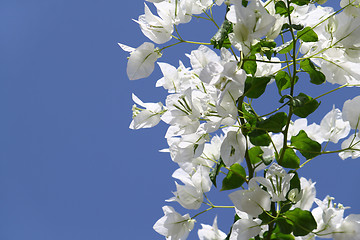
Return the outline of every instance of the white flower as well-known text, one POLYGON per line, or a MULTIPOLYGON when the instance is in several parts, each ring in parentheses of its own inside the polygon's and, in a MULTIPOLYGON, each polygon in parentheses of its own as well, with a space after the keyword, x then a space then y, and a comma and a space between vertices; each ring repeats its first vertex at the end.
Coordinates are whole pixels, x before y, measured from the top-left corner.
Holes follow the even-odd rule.
POLYGON ((228 131, 224 140, 221 146, 220 153, 223 161, 225 165, 229 167, 235 163, 240 163, 242 162, 245 155, 246 145, 246 139, 242 133, 235 130, 236 131, 228 131))
POLYGON ((335 105, 332 110, 333 111, 331 111, 325 115, 320 124, 321 131, 324 139, 328 140, 332 142, 336 143, 341 139, 347 137, 351 129, 350 126, 349 122, 343 120, 341 111, 339 109, 335 109, 335 105))
POLYGON ((239 219, 233 224, 231 233, 230 238, 230 240, 248 240, 257 235, 261 232, 261 220, 259 219, 251 220, 253 219, 239 219))
POLYGON ((350 240, 348 239, 355 240, 360 240, 360 214, 351 214, 345 218, 342 222, 340 226, 335 230, 335 233, 333 233, 333 239, 336 240, 350 240))
POLYGON ((153 127, 159 123, 161 119, 160 120, 160 115, 161 115, 163 111, 163 107, 162 103, 158 102, 159 103, 144 103, 134 94, 132 94, 132 98, 135 103, 145 108, 146 109, 142 109, 134 105, 132 111, 133 109, 133 119, 129 127, 131 129, 149 128, 153 127))
POLYGON ((189 214, 184 215, 182 216, 173 209, 173 208, 169 206, 165 206, 162 208, 165 215, 161 218, 154 224, 153 229, 160 234, 166 237, 167 240, 185 240, 192 229, 193 229, 195 220, 191 219, 189 215, 189 214))
POLYGON ((227 235, 225 233, 218 229, 217 222, 217 216, 216 218, 215 216, 214 221, 212 226, 204 224, 201 224, 202 227, 203 228, 198 230, 198 235, 200 240, 223 240, 225 239, 227 235))
POLYGON ((341 149, 346 149, 350 147, 352 148, 339 153, 340 158, 344 159, 343 160, 349 157, 350 157, 353 159, 360 157, 360 138, 358 135, 352 134, 349 138, 342 142, 341 147, 341 149))
POLYGON ((308 180, 303 177, 301 177, 300 180, 302 195, 301 199, 294 205, 294 208, 299 208, 303 210, 310 210, 312 206, 315 199, 316 194, 315 183, 314 183, 310 180, 308 180))
POLYGON ((246 55, 250 52, 250 46, 254 40, 260 39, 267 34, 274 25, 276 18, 270 15, 267 10, 263 7, 263 3, 258 0, 254 0, 249 3, 247 7, 243 6, 241 1, 232 1, 233 5, 231 6, 229 11, 226 16, 227 19, 234 24, 233 27, 233 33, 229 34, 229 37, 232 44, 246 55))
POLYGON ((350 125, 352 129, 360 129, 360 96, 358 96, 354 98, 345 102, 343 106, 343 116, 344 120, 346 120, 350 122, 350 125))
POLYGON ((229 194, 229 196, 234 205, 236 209, 246 213, 251 216, 256 217, 261 214, 264 210, 269 211, 270 210, 271 202, 269 193, 265 191, 255 182, 262 178, 260 177, 255 177, 250 180, 248 186, 248 190, 239 190, 229 194))
POLYGON ((160 18, 160 17, 153 15, 148 6, 145 3, 145 14, 140 16, 139 17, 137 21, 133 20, 139 24, 144 35, 154 42, 158 44, 160 44, 164 43, 168 41, 172 38, 173 26, 171 20, 167 19, 165 20, 160 18))
POLYGON ((154 69, 154 64, 161 55, 155 47, 153 43, 146 42, 142 44, 142 45, 135 49, 122 44, 118 44, 122 49, 126 51, 130 51, 130 56, 128 60, 127 69, 127 74, 130 80, 134 80, 148 77, 152 73, 154 69))
POLYGON ((290 188, 290 181, 294 175, 293 173, 288 174, 281 166, 275 163, 273 163, 270 167, 266 173, 266 178, 258 178, 257 181, 261 184, 266 187, 268 192, 271 196, 271 201, 275 202, 280 201, 286 201, 286 196, 290 188))

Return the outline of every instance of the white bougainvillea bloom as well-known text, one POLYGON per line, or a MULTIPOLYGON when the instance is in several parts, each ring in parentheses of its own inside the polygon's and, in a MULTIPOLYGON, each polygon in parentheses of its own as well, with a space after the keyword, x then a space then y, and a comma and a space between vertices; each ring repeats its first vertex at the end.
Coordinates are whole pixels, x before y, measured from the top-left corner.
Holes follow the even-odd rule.
POLYGON ((235 130, 231 130, 226 133, 226 136, 221 146, 220 151, 221 157, 225 165, 229 167, 235 163, 241 163, 243 160, 245 155, 246 145, 246 139, 243 134, 239 131, 235 130))
POLYGON ((188 213, 182 216, 178 213, 170 206, 165 206, 162 208, 165 215, 161 218, 154 224, 153 229, 160 234, 166 237, 167 240, 185 240, 194 226, 195 220, 191 219, 188 213))
POLYGON ((282 201, 286 201, 286 196, 290 188, 290 181, 294 175, 294 173, 292 173, 288 174, 281 166, 276 163, 273 163, 269 168, 267 172, 266 173, 266 178, 258 178, 257 181, 261 184, 266 187, 268 192, 271 196, 271 201, 275 202, 282 201))
POLYGON ((349 121, 352 129, 360 129, 360 96, 358 96, 354 98, 345 102, 343 106, 343 116, 344 120, 349 121))
POLYGON ((256 220, 250 219, 239 219, 233 224, 231 234, 230 236, 230 240, 248 240, 255 236, 257 236, 261 231, 261 220, 259 219, 254 219, 256 220))
POLYGON ((161 55, 158 50, 155 48, 154 44, 149 42, 145 42, 137 48, 135 49, 131 47, 119 43, 119 46, 125 51, 130 52, 130 56, 128 60, 127 69, 127 74, 130 80, 134 80, 148 77, 152 73, 154 69, 154 65, 156 61, 161 55))
POLYGON ((138 20, 133 20, 139 24, 142 31, 144 35, 150 39, 152 41, 158 44, 160 44, 164 43, 168 41, 172 38, 173 29, 173 25, 171 21, 171 19, 163 19, 159 17, 154 15, 146 4, 145 5, 145 14, 140 16, 139 16, 138 20))
POLYGON ((342 113, 339 109, 335 109, 335 105, 332 110, 328 113, 325 115, 320 124, 320 130, 325 140, 330 141, 336 143, 341 139, 347 137, 351 129, 349 122, 343 120, 342 113))
POLYGON ((234 205, 236 209, 246 213, 251 216, 256 217, 261 214, 264 210, 269 211, 270 210, 271 202, 269 193, 263 190, 256 182, 263 177, 255 177, 250 180, 248 186, 248 190, 239 190, 229 194, 229 196, 234 205))
POLYGON ((227 235, 225 233, 218 229, 217 222, 217 216, 216 218, 215 216, 214 221, 212 226, 204 224, 201 224, 202 227, 203 228, 198 230, 198 235, 200 240, 223 240, 225 239, 227 235))
POLYGON ((149 128, 153 127, 159 123, 161 119, 160 117, 163 112, 163 107, 162 103, 158 102, 159 103, 144 103, 134 94, 132 94, 132 98, 135 103, 140 106, 146 108, 144 109, 138 107, 138 106, 134 105, 132 109, 133 113, 133 119, 129 127, 131 129, 149 128))
POLYGON ((333 201, 334 198, 326 196, 323 201, 318 199, 314 199, 318 207, 312 210, 312 214, 317 223, 317 228, 314 232, 319 234, 325 238, 331 238, 332 234, 341 224, 343 220, 344 211, 348 207, 345 207, 341 204, 334 204, 333 201))
POLYGON ((342 222, 340 226, 337 228, 333 234, 333 239, 336 240, 350 240, 348 239, 355 240, 360 240, 360 214, 351 214, 345 218, 342 222))
POLYGON ((310 210, 313 204, 315 199, 316 193, 315 183, 314 183, 310 180, 308 180, 301 176, 300 181, 302 193, 302 196, 300 200, 294 206, 294 208, 299 208, 303 210, 310 210))
POLYGON ((352 134, 350 137, 342 142, 341 147, 344 151, 339 153, 340 158, 344 159, 343 160, 350 157, 353 159, 358 158, 360 157, 360 139, 359 135, 352 134), (352 149, 347 149, 350 148, 352 149))
POLYGON ((252 42, 265 36, 270 30, 274 25, 276 18, 270 15, 267 10, 263 7, 263 3, 258 0, 254 0, 249 3, 247 7, 243 6, 241 1, 234 1, 230 2, 234 5, 231 5, 226 17, 229 21, 233 23, 233 33, 229 34, 229 38, 232 44, 246 55, 249 53, 252 42))

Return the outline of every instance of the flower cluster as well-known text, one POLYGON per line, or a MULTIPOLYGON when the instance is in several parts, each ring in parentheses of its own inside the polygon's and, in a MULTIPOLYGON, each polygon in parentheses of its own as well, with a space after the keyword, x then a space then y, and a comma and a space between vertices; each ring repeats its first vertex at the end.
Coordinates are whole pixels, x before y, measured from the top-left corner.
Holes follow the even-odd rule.
POLYGON ((344 206, 332 202, 333 198, 327 196, 323 201, 316 198, 315 183, 298 175, 297 170, 303 167, 319 155, 337 153, 342 159, 360 157, 360 95, 346 101, 341 110, 334 107, 322 118, 321 122, 308 124, 307 117, 318 109, 320 104, 316 99, 346 87, 360 86, 360 3, 356 0, 341 0, 339 10, 321 6, 325 0, 267 0, 227 0, 148 0, 156 10, 156 16, 145 3, 145 13, 136 20, 145 36, 154 43, 146 42, 136 49, 119 43, 122 49, 130 53, 126 72, 130 80, 148 77, 157 63, 163 75, 156 83, 156 87, 163 87, 168 93, 164 103, 144 103, 133 94, 133 118, 130 129, 150 128, 162 121, 169 125, 165 137, 169 147, 161 151, 170 153, 170 158, 180 167, 171 176, 182 183, 175 182, 176 190, 167 202, 176 202, 186 209, 197 210, 206 205, 210 207, 194 216, 178 214, 171 206, 163 206, 164 216, 155 223, 153 230, 171 240, 186 239, 194 226, 196 217, 215 208, 234 208, 235 220, 228 235, 218 229, 216 216, 212 226, 201 224, 198 234, 200 240, 228 239, 233 240, 264 239, 315 239, 315 237, 339 239, 360 239, 360 215, 352 214, 344 218, 344 206), (219 28, 209 43, 186 41, 180 35, 177 26, 189 22, 202 14, 219 28), (165 49, 182 43, 201 45, 188 54, 189 65, 179 61, 178 67, 158 61, 165 49), (260 101, 269 84, 276 84, 281 105, 263 115, 257 114, 252 101, 260 101), (313 98, 303 93, 296 95, 294 90, 299 79, 309 77, 312 84, 320 85, 325 83, 340 84, 337 88, 313 98), (223 174, 222 191, 235 190, 228 195, 234 206, 218 206, 213 204, 206 195, 213 187, 217 187, 217 177, 223 174), (225 20, 220 26, 214 21, 212 8, 216 6, 226 8, 225 20), (329 142, 336 144, 343 139, 339 150, 331 151, 326 150, 329 142), (176 42, 159 49, 154 44, 163 44, 169 41, 176 42), (312 209, 315 202, 317 207, 312 209))

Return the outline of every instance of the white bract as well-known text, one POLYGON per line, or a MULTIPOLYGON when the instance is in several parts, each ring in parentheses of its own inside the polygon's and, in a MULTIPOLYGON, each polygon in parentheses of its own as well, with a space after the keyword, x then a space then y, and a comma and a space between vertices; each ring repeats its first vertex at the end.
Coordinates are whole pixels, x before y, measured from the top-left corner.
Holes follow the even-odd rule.
POLYGON ((164 105, 160 102, 145 103, 133 94, 133 118, 130 129, 150 128, 162 121, 169 125, 164 137, 169 147, 160 151, 169 153, 171 160, 180 167, 173 173, 176 189, 168 202, 176 202, 186 209, 191 209, 194 216, 178 214, 171 206, 163 206, 164 215, 155 224, 153 229, 169 240, 185 240, 194 226, 195 218, 213 209, 235 208, 236 219, 228 235, 219 230, 216 216, 212 226, 203 223, 197 233, 201 240, 223 240, 229 235, 231 240, 280 238, 284 227, 278 219, 285 220, 290 225, 286 227, 286 237, 298 240, 321 238, 332 238, 336 240, 360 239, 360 215, 352 214, 344 218, 344 206, 332 202, 333 198, 327 197, 322 201, 316 198, 315 183, 300 176, 300 169, 306 166, 318 155, 336 153, 343 159, 360 157, 360 95, 344 102, 342 111, 335 107, 323 117, 320 123, 308 123, 307 116, 315 111, 322 97, 349 86, 360 86, 360 0, 340 0, 342 9, 338 11, 323 5, 327 0, 300 1, 226 0, 146 0, 154 5, 145 5, 145 12, 136 20, 143 34, 156 44, 168 44, 159 49, 152 43, 144 42, 137 49, 118 43, 123 50, 130 53, 127 66, 127 73, 130 80, 148 77, 153 71, 157 60, 167 48, 191 43, 199 45, 186 54, 189 63, 180 61, 177 67, 165 62, 157 62, 162 75, 156 82, 156 87, 161 87, 168 93, 164 105), (179 25, 190 22, 193 18, 209 20, 214 26, 211 40, 183 39, 179 25), (304 93, 300 96, 298 86, 304 84, 302 76, 310 76, 311 82, 320 86, 323 81, 343 85, 327 92, 323 91, 311 98, 304 93), (208 194, 213 185, 219 184, 223 173, 222 189, 235 189, 229 196, 232 206, 217 206, 212 203, 212 194, 208 194), (227 12, 222 18, 223 26, 215 21, 213 7, 224 4, 227 12), (275 105, 261 97, 264 92, 276 88, 275 105), (327 150, 333 145, 340 146, 339 141, 349 136, 338 150, 327 150), (265 106, 258 112, 255 102, 265 106), (313 208, 314 201, 318 206, 313 208))
POLYGON ((193 229, 195 220, 191 219, 189 215, 187 214, 182 216, 173 209, 172 207, 168 206, 164 206, 163 208, 164 216, 157 221, 154 225, 153 227, 155 231, 164 236, 169 240, 185 240, 189 234, 192 229, 193 229))

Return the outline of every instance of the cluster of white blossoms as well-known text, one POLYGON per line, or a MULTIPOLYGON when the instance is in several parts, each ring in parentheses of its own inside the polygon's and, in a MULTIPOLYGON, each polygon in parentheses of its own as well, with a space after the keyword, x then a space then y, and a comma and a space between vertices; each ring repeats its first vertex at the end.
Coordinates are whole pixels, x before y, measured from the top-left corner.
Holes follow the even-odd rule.
POLYGON ((344 218, 344 207, 340 204, 333 204, 331 196, 319 201, 316 197, 315 183, 298 176, 297 170, 307 164, 318 155, 336 153, 343 159, 360 157, 360 95, 346 101, 341 110, 335 107, 325 115, 319 124, 309 124, 306 117, 319 107, 318 98, 342 88, 360 85, 360 3, 356 0, 340 0, 340 10, 320 6, 327 1, 303 0, 231 0, 227 1, 199 0, 146 0, 152 3, 157 15, 145 3, 145 13, 136 20, 145 36, 152 41, 144 43, 136 49, 119 43, 122 49, 130 53, 127 68, 128 78, 133 80, 150 76, 157 62, 163 76, 156 83, 156 87, 163 87, 169 94, 163 103, 144 103, 133 94, 133 118, 130 129, 152 128, 162 121, 169 125, 165 137, 169 147, 161 151, 169 152, 171 159, 180 166, 171 176, 181 182, 175 182, 176 190, 167 202, 176 202, 186 209, 197 210, 206 205, 210 207, 192 217, 188 214, 182 216, 170 206, 163 206, 164 216, 155 223, 154 230, 170 240, 185 240, 194 227, 197 216, 215 208, 231 208, 235 210, 235 220, 228 235, 218 229, 216 216, 212 226, 201 224, 202 228, 197 231, 200 240, 296 239, 300 240, 320 238, 345 239, 360 239, 360 215, 352 214, 344 218), (213 45, 214 49, 199 43, 183 40, 176 29, 178 25, 190 22, 192 18, 204 13, 206 18, 215 23, 211 9, 216 6, 226 7, 225 20, 208 45, 213 45), (181 43, 191 43, 200 45, 188 54, 189 65, 179 61, 178 67, 158 61, 165 49, 181 43), (314 98, 302 93, 296 96, 293 91, 299 78, 306 74, 310 77, 311 83, 319 85, 325 82, 340 84, 338 88, 314 98), (276 84, 281 105, 262 116, 257 114, 251 102, 260 99, 268 84, 276 84), (206 195, 216 183, 217 176, 223 174, 222 191, 242 188, 228 194, 234 206, 218 206, 213 204, 206 195), (325 150, 329 142, 336 144, 342 139, 340 150, 332 151, 325 150), (176 42, 159 49, 154 44, 163 44, 171 40, 176 42), (288 112, 280 111, 286 107, 288 112), (293 121, 294 116, 300 117, 293 121))

